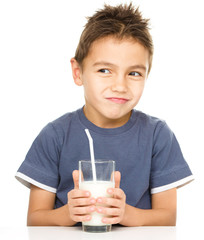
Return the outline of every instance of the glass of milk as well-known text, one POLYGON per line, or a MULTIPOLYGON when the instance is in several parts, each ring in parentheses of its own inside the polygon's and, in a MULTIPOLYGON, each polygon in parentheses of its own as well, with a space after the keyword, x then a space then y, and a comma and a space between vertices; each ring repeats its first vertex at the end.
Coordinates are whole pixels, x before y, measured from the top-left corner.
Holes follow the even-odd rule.
MULTIPOLYGON (((80 161, 79 162, 79 189, 81 189, 86 190, 91 192, 91 196, 95 198, 100 197, 111 197, 111 195, 107 193, 107 189, 110 188, 114 188, 115 186, 114 177, 115 165, 115 161, 111 160, 95 160, 94 165, 95 163, 95 170, 94 168, 95 173, 92 170, 92 162, 89 160, 82 160, 80 161), (96 175, 94 179, 94 174, 96 175)), ((107 232, 111 231, 111 224, 106 224, 101 221, 102 219, 105 215, 97 213, 98 212, 95 212, 91 213, 92 217, 91 220, 86 222, 82 222, 82 227, 83 231, 90 232, 107 232)))

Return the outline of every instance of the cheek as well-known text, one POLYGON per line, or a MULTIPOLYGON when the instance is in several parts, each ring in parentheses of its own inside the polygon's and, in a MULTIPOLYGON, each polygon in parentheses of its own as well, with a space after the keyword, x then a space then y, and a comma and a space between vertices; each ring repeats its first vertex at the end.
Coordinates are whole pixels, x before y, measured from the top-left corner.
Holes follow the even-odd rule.
POLYGON ((94 95, 98 95, 102 93, 106 87, 104 83, 98 79, 97 78, 93 79, 95 78, 91 79, 87 80, 89 81, 84 82, 84 87, 85 91, 90 93, 94 95))
POLYGON ((133 97, 136 98, 140 98, 143 92, 145 84, 145 82, 140 82, 142 83, 131 84, 133 85, 129 88, 133 97))
POLYGON ((96 101, 99 96, 100 96, 100 91, 101 93, 100 89, 101 89, 100 85, 97 81, 96 79, 89 79, 88 81, 84 81, 83 88, 84 86, 84 94, 87 100, 94 101, 96 101))

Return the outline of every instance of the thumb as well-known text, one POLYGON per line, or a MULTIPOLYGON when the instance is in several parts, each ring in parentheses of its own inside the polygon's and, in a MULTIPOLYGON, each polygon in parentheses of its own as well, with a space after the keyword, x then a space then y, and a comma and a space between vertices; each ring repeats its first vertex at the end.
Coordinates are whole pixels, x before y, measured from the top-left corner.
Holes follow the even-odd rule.
POLYGON ((114 177, 115 179, 115 188, 119 188, 120 187, 121 173, 119 171, 115 171, 114 177))
POLYGON ((73 178, 74 186, 75 189, 79 189, 79 171, 78 170, 74 170, 72 173, 73 178))

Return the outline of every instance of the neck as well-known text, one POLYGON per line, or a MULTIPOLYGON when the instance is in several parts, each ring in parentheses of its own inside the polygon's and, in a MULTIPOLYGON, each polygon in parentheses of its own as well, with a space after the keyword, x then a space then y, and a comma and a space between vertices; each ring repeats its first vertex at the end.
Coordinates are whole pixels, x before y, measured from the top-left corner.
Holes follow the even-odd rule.
POLYGON ((93 116, 86 107, 87 106, 84 106, 83 111, 87 119, 91 122, 98 127, 103 128, 117 128, 122 126, 127 123, 130 118, 131 114, 132 111, 131 111, 122 117, 118 119, 116 119, 104 118, 104 117, 99 115, 97 116, 93 116))

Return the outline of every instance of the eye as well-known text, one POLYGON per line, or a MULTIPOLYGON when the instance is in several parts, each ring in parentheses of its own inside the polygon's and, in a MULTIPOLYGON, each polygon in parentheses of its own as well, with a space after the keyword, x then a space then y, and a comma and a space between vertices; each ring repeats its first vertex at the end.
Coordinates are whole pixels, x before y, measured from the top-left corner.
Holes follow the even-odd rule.
POLYGON ((132 76, 141 76, 141 74, 137 72, 133 71, 134 72, 130 72, 129 75, 132 76))
POLYGON ((111 72, 107 69, 100 69, 99 72, 107 74, 111 72))

